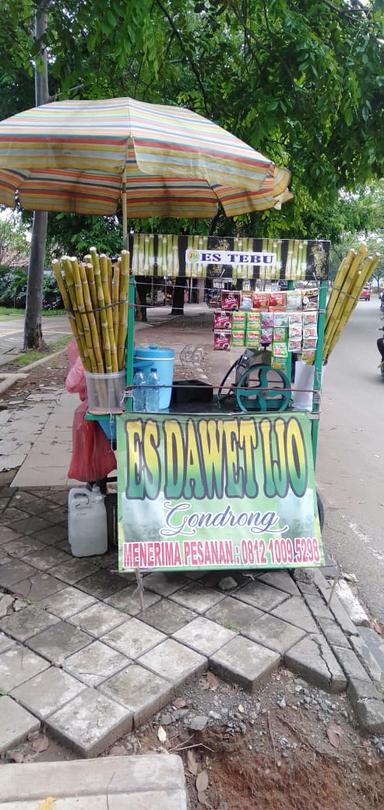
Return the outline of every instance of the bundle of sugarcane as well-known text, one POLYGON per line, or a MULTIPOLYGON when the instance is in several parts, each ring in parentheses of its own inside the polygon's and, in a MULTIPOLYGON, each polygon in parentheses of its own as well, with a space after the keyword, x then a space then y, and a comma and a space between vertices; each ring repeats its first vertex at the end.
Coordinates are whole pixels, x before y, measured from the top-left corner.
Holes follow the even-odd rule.
POLYGON ((99 255, 95 248, 91 248, 89 254, 85 256, 83 262, 79 262, 76 257, 65 256, 53 262, 52 267, 64 304, 69 316, 71 328, 77 343, 80 356, 86 371, 91 373, 106 374, 123 371, 125 362, 125 349, 127 333, 128 309, 129 253, 123 250, 114 267, 110 258, 103 254, 99 255))
POLYGON ((358 302, 362 290, 376 268, 380 258, 379 254, 368 256, 367 248, 363 243, 356 251, 350 250, 343 259, 338 269, 326 310, 326 316, 323 358, 326 363, 339 338, 341 333, 349 319, 358 302))

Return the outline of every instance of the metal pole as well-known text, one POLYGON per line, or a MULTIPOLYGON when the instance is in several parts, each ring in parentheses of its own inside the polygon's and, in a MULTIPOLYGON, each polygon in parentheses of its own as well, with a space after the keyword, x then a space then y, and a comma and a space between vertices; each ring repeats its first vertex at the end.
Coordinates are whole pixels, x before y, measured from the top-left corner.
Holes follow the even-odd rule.
MULTIPOLYGON (((314 388, 312 414, 319 414, 320 408, 320 393, 322 380, 323 360, 324 335, 325 327, 325 312, 327 300, 328 283, 327 280, 322 280, 320 284, 319 299, 318 337, 314 365, 315 369, 314 374, 314 388)), ((312 443, 314 462, 316 466, 319 424, 319 416, 312 421, 312 443)))
MULTIPOLYGON (((128 283, 128 302, 127 325, 126 362, 126 383, 130 394, 126 400, 126 411, 132 412, 133 408, 132 386, 133 380, 134 335, 134 328, 135 311, 134 307, 135 301, 135 286, 132 274, 132 256, 130 256, 130 267, 128 283)), ((122 178, 122 215, 123 237, 123 243, 125 251, 129 249, 128 230, 127 203, 126 182, 126 166, 124 166, 122 178)))
POLYGON ((122 214, 123 236, 123 241, 124 249, 128 251, 128 235, 127 212, 127 203, 126 180, 126 165, 123 170, 122 181, 122 214))

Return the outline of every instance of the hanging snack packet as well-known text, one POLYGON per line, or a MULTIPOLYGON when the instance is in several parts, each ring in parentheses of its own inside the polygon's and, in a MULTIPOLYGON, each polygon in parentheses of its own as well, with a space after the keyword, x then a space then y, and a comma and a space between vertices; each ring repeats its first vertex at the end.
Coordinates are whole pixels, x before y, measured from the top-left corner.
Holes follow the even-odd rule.
POLYGON ((301 290, 288 290, 286 294, 287 298, 287 310, 290 311, 301 310, 302 306, 302 294, 301 290))
POLYGON ((305 290, 303 294, 303 310, 314 310, 318 309, 319 303, 319 290, 316 288, 308 290, 305 290))
POLYGON ((261 341, 261 335, 259 331, 255 331, 249 330, 246 335, 245 344, 247 347, 252 348, 259 348, 261 341))
POLYGON ((291 324, 298 324, 302 325, 302 313, 300 312, 291 312, 293 313, 289 313, 289 326, 291 326, 291 324))
POLYGON ((247 315, 247 325, 248 329, 257 330, 261 329, 261 314, 262 313, 253 311, 254 312, 248 312, 247 315))
POLYGON ((303 337, 304 339, 309 338, 317 338, 317 327, 316 323, 311 325, 305 326, 303 328, 303 337))
POLYGON ((316 349, 317 343, 317 338, 306 338, 303 342, 303 350, 312 350, 316 349))
POLYGON ((317 326, 317 312, 315 311, 306 311, 304 312, 303 313, 303 326, 307 326, 309 325, 316 324, 317 326))
POLYGON ((277 370, 279 370, 285 373, 289 373, 288 372, 287 358, 282 357, 278 357, 274 355, 272 355, 271 362, 271 367, 277 370))
POLYGON ((282 342, 280 341, 286 342, 288 338, 288 329, 283 327, 284 328, 278 328, 274 325, 273 334, 273 338, 274 342, 282 342))
POLYGON ((300 353, 302 344, 301 337, 296 337, 298 338, 290 338, 288 342, 288 350, 289 352, 300 353))
POLYGON ((301 323, 297 323, 293 322, 295 323, 290 323, 289 328, 289 338, 290 340, 294 338, 300 338, 301 340, 302 334, 302 327, 301 323))
POLYGON ((277 328, 287 328, 289 325, 289 314, 285 312, 275 312, 274 315, 274 327, 277 328))
POLYGON ((273 335, 273 329, 270 327, 262 327, 261 332, 261 344, 264 345, 268 345, 272 343, 273 335))
POLYGON ((275 291, 270 293, 269 306, 269 310, 285 310, 287 305, 287 292, 275 291))
POLYGON ((273 355, 276 357, 287 357, 288 353, 288 349, 287 344, 286 342, 275 342, 274 340, 273 347, 273 355))
POLYGON ((231 333, 227 331, 218 331, 214 333, 214 350, 230 350, 230 345, 231 333))
POLYGON ((213 326, 214 330, 227 330, 231 329, 231 319, 232 317, 230 312, 215 312, 214 317, 213 326))
POLYGON ((241 300, 241 304, 240 306, 241 310, 248 311, 252 309, 252 303, 253 303, 251 295, 244 295, 243 293, 241 300))
POLYGON ((245 344, 245 332, 239 332, 241 331, 237 332, 232 332, 231 337, 231 346, 234 348, 243 347, 245 344))
POLYGON ((264 309, 268 309, 269 304, 270 294, 266 292, 253 292, 253 308, 259 310, 264 309))
POLYGON ((272 329, 274 324, 274 318, 273 313, 266 312, 262 312, 261 315, 261 330, 269 328, 272 329))
POLYGON ((221 293, 221 310, 231 311, 238 310, 240 305, 240 292, 234 291, 226 291, 221 293))
POLYGON ((232 331, 240 331, 245 330, 247 316, 246 312, 242 311, 236 311, 232 313, 232 331))

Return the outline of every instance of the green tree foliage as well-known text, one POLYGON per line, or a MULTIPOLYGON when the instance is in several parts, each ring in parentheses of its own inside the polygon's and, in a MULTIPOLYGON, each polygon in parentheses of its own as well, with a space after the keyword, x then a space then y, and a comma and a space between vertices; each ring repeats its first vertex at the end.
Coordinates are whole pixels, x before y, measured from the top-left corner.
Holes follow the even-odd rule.
POLYGON ((331 265, 331 272, 335 273, 340 260, 349 248, 357 248, 363 241, 367 246, 370 254, 380 253, 380 261, 372 277, 373 282, 378 285, 384 276, 384 180, 379 180, 359 189, 354 193, 341 195, 339 210, 343 224, 343 232, 333 247, 333 255, 331 265))
POLYGON ((13 215, 6 217, 2 216, 0 220, 0 265, 8 267, 23 265, 27 263, 29 248, 29 244, 27 236, 27 228, 18 215, 13 215))
MULTIPOLYGON (((352 191, 383 174, 384 152, 384 47, 384 21, 381 0, 225 0, 51 0, 48 33, 50 89, 53 98, 79 98, 127 95, 153 102, 183 104, 221 124, 277 162, 292 169, 292 189, 296 198, 281 210, 243 217, 233 224, 220 215, 213 224, 216 230, 229 233, 234 229, 258 235, 304 236, 338 238, 344 227, 339 195, 340 188, 352 191)), ((35 0, 4 1, 0 10, 0 65, 5 71, 0 81, 4 91, 0 108, 4 116, 32 103, 32 64, 36 51, 30 30, 35 0)), ((173 223, 177 229, 186 223, 173 223)))

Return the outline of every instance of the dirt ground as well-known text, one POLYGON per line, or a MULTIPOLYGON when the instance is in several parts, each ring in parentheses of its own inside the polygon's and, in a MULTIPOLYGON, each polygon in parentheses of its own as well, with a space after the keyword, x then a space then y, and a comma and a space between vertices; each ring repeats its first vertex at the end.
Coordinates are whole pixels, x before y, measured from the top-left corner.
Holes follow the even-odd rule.
MULTIPOLYGON (((380 810, 384 805, 384 737, 363 737, 355 726, 352 710, 346 695, 329 695, 284 670, 279 670, 251 695, 240 688, 223 682, 209 672, 191 685, 185 685, 165 708, 139 729, 122 737, 101 756, 139 754, 151 752, 180 754, 184 762, 190 810, 206 807, 212 810, 380 810), (193 727, 204 727, 199 732, 193 727)), ((6 754, 0 762, 50 761, 76 758, 76 754, 52 740, 44 730, 6 754)))
MULTIPOLYGON (((65 350, 62 353, 48 360, 43 364, 28 372, 26 378, 18 381, 0 396, 0 406, 6 406, 15 407, 24 403, 24 401, 29 394, 42 393, 50 387, 57 389, 63 388, 68 366, 67 354, 65 350)), ((1 370, 5 372, 10 372, 23 373, 23 368, 10 364, 6 366, 3 366, 1 370)))

